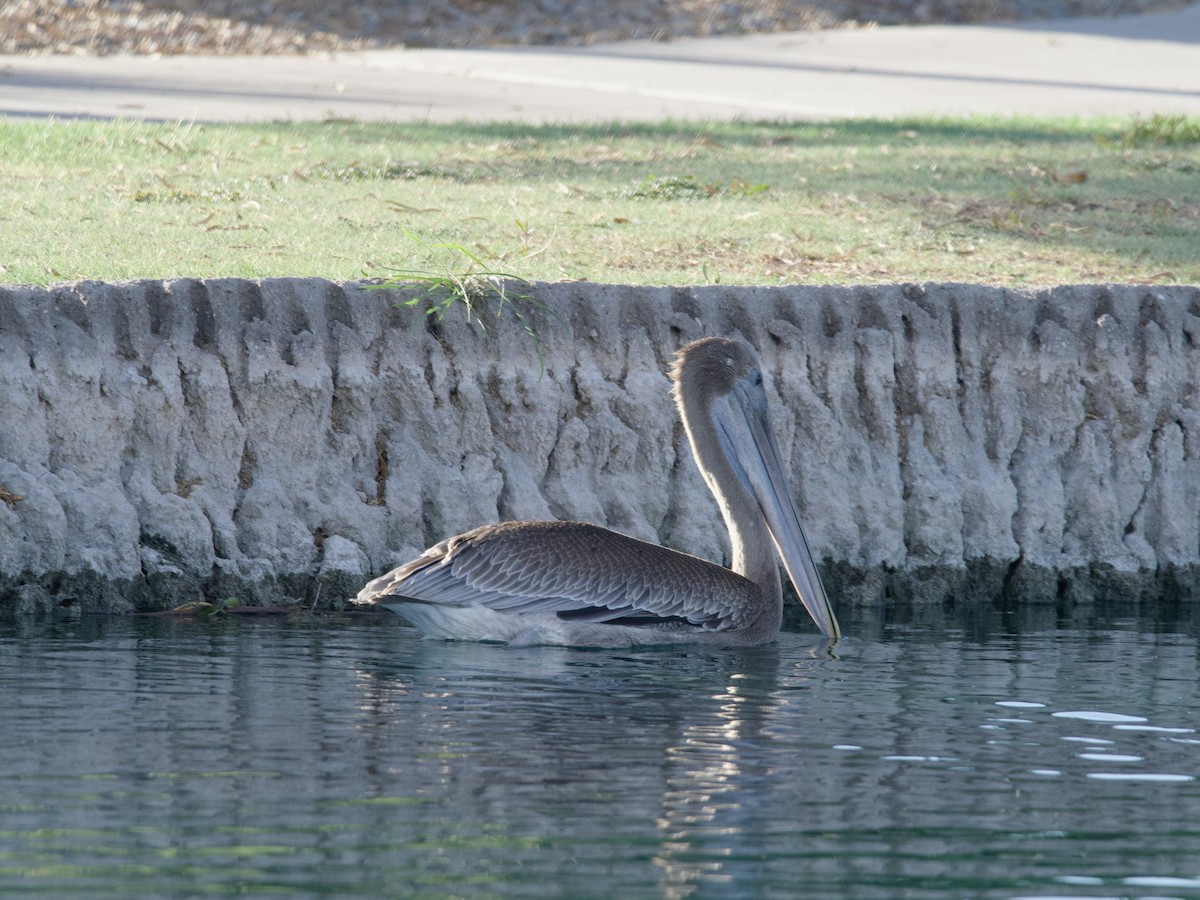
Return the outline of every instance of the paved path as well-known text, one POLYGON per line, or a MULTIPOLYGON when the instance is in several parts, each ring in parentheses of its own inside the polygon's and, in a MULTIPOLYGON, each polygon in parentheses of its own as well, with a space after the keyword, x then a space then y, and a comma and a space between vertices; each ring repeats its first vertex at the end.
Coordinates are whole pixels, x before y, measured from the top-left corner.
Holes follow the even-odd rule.
POLYGON ((926 26, 687 40, 669 43, 633 42, 578 48, 525 48, 375 51, 326 57, 0 57, 0 114, 38 116, 50 115, 244 121, 344 117, 366 120, 507 120, 568 122, 678 118, 811 118, 975 113, 1096 114, 1200 113, 1200 6, 1199 2, 1176 12, 1104 19, 1077 19, 995 26, 926 26))

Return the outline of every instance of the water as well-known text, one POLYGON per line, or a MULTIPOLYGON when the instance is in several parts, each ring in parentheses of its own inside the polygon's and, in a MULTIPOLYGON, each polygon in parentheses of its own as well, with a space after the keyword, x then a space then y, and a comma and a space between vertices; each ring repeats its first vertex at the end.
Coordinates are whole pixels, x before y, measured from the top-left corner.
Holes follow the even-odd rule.
POLYGON ((1124 619, 1005 630, 846 618, 848 638, 831 655, 808 635, 788 634, 775 646, 749 652, 692 650, 576 651, 425 642, 396 619, 232 620, 208 623, 145 618, 0 624, 0 892, 53 896, 204 896, 227 893, 348 896, 1009 898, 1016 897, 1197 897, 1200 893, 1200 709, 1197 699, 1197 628, 1124 619))

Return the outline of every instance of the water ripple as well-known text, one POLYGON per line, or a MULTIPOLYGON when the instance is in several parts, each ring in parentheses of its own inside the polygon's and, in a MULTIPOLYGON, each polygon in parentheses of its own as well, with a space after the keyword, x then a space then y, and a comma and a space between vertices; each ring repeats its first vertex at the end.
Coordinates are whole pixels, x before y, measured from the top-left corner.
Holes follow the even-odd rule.
POLYGON ((400 624, 354 621, 186 624, 152 620, 0 632, 0 721, 4 722, 5 766, 0 781, 0 889, 53 895, 188 894, 203 880, 205 891, 350 896, 412 895, 565 896, 793 896, 801 882, 809 896, 994 900, 1075 890, 1127 895, 1135 888, 1188 891, 1200 832, 1200 738, 1188 737, 1200 715, 1195 639, 1128 630, 1004 634, 980 641, 915 627, 886 630, 886 640, 850 639, 831 655, 811 636, 787 635, 775 646, 745 652, 674 649, 614 653, 431 643, 400 624))

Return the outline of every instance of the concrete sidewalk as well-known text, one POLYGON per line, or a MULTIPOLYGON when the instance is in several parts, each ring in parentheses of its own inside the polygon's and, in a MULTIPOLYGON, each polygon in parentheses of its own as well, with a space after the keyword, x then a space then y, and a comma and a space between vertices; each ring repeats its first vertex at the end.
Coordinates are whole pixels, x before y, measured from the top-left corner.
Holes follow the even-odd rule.
POLYGON ((631 42, 576 48, 503 48, 472 50, 399 50, 341 54, 335 57, 0 57, 0 114, 27 116, 82 116, 211 121, 302 120, 337 118, 380 120, 575 122, 677 118, 815 118, 941 114, 1120 115, 1162 113, 1200 115, 1200 3, 1175 12, 1102 19, 1073 19, 1004 25, 902 27, 687 40, 669 43, 631 42))

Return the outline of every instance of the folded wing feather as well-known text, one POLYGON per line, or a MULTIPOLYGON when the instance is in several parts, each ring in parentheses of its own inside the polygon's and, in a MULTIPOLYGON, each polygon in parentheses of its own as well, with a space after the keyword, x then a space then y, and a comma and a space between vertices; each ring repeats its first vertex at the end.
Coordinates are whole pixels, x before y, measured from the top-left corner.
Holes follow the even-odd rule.
POLYGON ((717 631, 739 626, 738 612, 753 606, 746 600, 759 590, 751 581, 716 564, 591 525, 573 522, 508 522, 478 528, 432 547, 415 560, 369 583, 359 597, 360 601, 395 595, 422 602, 453 606, 483 605, 494 610, 515 613, 553 612, 565 620, 601 622, 636 621, 642 624, 659 619, 717 631))

